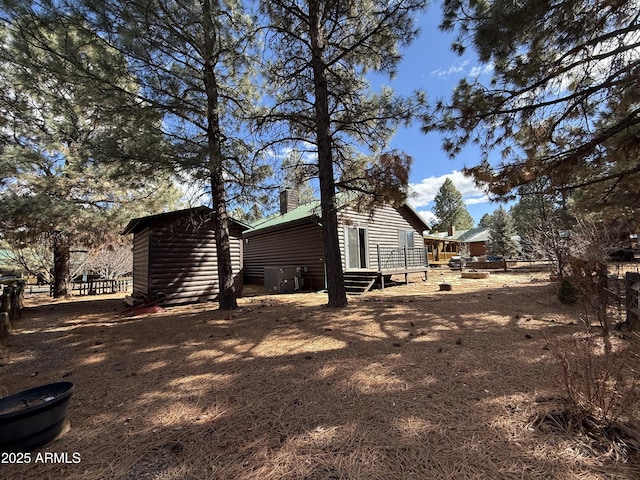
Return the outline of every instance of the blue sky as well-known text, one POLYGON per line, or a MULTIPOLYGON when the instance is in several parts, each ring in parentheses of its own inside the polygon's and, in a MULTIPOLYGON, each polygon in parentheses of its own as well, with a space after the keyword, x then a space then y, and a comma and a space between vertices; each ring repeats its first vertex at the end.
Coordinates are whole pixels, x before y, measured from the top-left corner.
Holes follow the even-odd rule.
MULTIPOLYGON (((403 60, 394 79, 383 82, 389 85, 398 93, 408 94, 417 89, 425 90, 430 104, 439 98, 449 99, 453 89, 460 79, 466 77, 489 81, 491 70, 491 66, 479 64, 474 51, 470 49, 462 56, 453 53, 450 48, 454 35, 438 29, 442 14, 440 3, 436 1, 429 6, 427 11, 421 14, 419 21, 421 35, 410 47, 403 51, 403 60)), ((473 147, 465 148, 459 156, 452 160, 442 149, 442 139, 440 134, 436 132, 426 135, 420 131, 420 125, 417 123, 411 127, 398 129, 391 146, 405 152, 413 157, 414 161, 410 177, 410 184, 416 195, 410 201, 416 209, 428 220, 432 217, 433 198, 446 178, 450 178, 462 194, 468 210, 477 223, 484 213, 491 213, 498 208, 498 204, 489 202, 483 191, 477 188, 472 179, 463 176, 461 172, 463 167, 476 165, 480 159, 479 152, 473 147)))

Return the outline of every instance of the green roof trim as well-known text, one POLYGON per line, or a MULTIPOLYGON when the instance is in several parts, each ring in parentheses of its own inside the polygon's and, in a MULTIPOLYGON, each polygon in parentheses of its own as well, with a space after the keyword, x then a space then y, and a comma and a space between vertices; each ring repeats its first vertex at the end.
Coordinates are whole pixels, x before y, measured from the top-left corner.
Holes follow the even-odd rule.
POLYGON ((279 214, 266 219, 260 220, 252 224, 244 233, 249 234, 255 232, 277 227, 296 222, 309 218, 321 218, 321 207, 319 201, 314 201, 309 203, 300 205, 296 208, 285 214, 279 214))

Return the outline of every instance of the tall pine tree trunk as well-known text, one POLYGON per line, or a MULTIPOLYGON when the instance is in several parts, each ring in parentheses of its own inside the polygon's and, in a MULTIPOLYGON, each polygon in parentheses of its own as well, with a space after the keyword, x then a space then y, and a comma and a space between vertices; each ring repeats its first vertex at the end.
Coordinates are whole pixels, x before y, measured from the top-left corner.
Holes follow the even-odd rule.
POLYGON ((324 257, 326 268, 328 299, 328 305, 332 307, 343 307, 348 304, 345 287, 339 242, 335 184, 333 169, 328 90, 325 67, 322 56, 322 40, 319 25, 319 5, 317 0, 309 0, 309 13, 311 28, 310 36, 312 45, 312 63, 314 75, 315 115, 316 119, 319 178, 322 218, 322 226, 324 257))
POLYGON ((205 65, 204 80, 207 99, 207 134, 210 176, 215 225, 215 233, 217 256, 217 265, 219 285, 219 308, 223 310, 237 309, 237 303, 234 290, 234 283, 230 249, 229 224, 226 206, 226 195, 223 174, 223 157, 221 145, 222 138, 218 108, 218 88, 215 71, 217 58, 216 47, 217 35, 212 18, 212 12, 210 0, 203 0, 203 16, 204 44, 205 48, 204 55, 205 65))
POLYGON ((69 236, 64 232, 53 232, 53 255, 54 259, 53 284, 53 295, 55 299, 69 295, 70 273, 70 245, 69 236))

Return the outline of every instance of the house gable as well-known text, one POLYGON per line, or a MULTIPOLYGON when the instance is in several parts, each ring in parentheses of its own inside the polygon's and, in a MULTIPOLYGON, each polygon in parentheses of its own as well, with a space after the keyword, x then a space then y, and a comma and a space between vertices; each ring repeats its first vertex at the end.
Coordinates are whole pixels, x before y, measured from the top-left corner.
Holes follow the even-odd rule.
POLYGON ((349 228, 361 228, 366 230, 367 252, 367 265, 360 268, 372 269, 376 270, 380 267, 378 257, 380 251, 378 247, 385 249, 397 248, 405 246, 409 248, 424 248, 422 236, 428 225, 407 205, 396 207, 385 205, 374 210, 372 214, 346 208, 339 213, 339 238, 344 270, 348 270, 354 267, 349 258, 349 249, 345 244, 349 228))

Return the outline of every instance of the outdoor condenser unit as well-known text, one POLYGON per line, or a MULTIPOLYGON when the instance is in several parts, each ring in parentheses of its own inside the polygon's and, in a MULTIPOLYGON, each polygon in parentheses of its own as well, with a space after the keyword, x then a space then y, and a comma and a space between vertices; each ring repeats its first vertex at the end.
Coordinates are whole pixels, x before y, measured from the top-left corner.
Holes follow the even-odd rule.
POLYGON ((302 287, 303 280, 302 275, 303 267, 287 266, 283 266, 279 267, 264 267, 264 287, 271 293, 292 293, 302 287))

